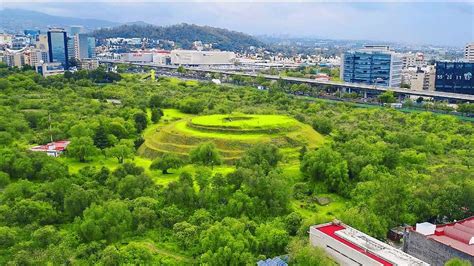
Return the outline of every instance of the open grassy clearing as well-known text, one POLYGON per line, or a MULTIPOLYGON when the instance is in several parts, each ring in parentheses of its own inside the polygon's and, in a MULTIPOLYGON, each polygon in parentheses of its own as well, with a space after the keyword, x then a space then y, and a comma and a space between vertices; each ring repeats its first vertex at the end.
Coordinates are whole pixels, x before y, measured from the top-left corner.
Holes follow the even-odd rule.
POLYGON ((205 127, 216 130, 222 129, 227 130, 236 130, 244 132, 249 131, 259 130, 263 132, 267 131, 277 130, 279 131, 289 129, 298 125, 297 121, 287 116, 279 115, 251 115, 234 113, 230 115, 217 115, 199 116, 191 119, 190 123, 192 126, 205 127))
POLYGON ((196 116, 186 115, 172 109, 165 109, 163 118, 159 123, 146 129, 144 133, 145 142, 138 151, 138 155, 148 158, 153 159, 167 153, 173 153, 183 158, 187 158, 189 152, 203 142, 214 142, 226 163, 231 164, 241 157, 243 153, 253 145, 260 143, 270 143, 279 147, 284 155, 286 162, 297 159, 299 149, 303 146, 313 148, 322 144, 324 138, 309 126, 301 123, 291 117, 279 115, 252 115, 240 114, 196 116))
POLYGON ((319 197, 326 197, 330 199, 330 203, 326 205, 322 206, 315 202, 309 202, 304 200, 300 200, 292 199, 291 204, 292 209, 300 214, 303 218, 309 218, 316 213, 327 220, 331 220, 338 217, 343 213, 347 205, 347 200, 338 195, 331 193, 325 193, 316 195, 319 197))

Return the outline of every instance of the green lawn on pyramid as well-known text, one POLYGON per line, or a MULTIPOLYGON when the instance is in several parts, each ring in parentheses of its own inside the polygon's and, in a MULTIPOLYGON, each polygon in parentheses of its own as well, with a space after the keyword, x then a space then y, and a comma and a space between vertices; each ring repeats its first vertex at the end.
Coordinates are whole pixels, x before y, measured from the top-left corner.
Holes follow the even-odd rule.
POLYGON ((187 158, 189 152, 201 143, 213 141, 226 163, 232 163, 239 159, 246 150, 257 143, 270 143, 279 147, 284 156, 285 162, 298 159, 299 150, 304 146, 314 148, 322 144, 324 138, 310 126, 302 123, 291 117, 283 115, 265 114, 245 114, 239 113, 196 116, 184 114, 172 109, 166 109, 162 121, 157 125, 149 128, 144 135, 145 141, 139 150, 139 155, 152 159, 161 156, 165 153, 173 153, 183 158, 187 158))

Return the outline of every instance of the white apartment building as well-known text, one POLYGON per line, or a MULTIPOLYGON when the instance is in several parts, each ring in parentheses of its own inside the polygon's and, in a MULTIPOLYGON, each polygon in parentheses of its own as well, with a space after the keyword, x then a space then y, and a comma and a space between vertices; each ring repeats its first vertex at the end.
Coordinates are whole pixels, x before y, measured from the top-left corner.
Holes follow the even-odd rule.
POLYGON ((465 47, 464 58, 470 62, 474 62, 474 42, 470 43, 467 43, 465 47))
POLYGON ((25 58, 25 64, 27 64, 33 66, 37 65, 41 63, 41 61, 45 62, 49 62, 49 58, 48 51, 35 48, 30 48, 26 50, 25 50, 24 54, 25 58))
POLYGON ((435 67, 431 65, 424 67, 410 67, 402 70, 402 83, 410 85, 410 89, 420 91, 424 90, 431 91, 435 91, 435 67))
POLYGON ((403 55, 402 58, 403 68, 416 67, 420 67, 424 65, 425 65, 425 63, 424 54, 419 52, 417 53, 411 53, 411 52, 403 55))
POLYGON ((4 46, 11 47, 12 45, 13 36, 9 34, 0 34, 0 46, 4 46))
POLYGON ((79 61, 79 68, 85 70, 93 70, 98 68, 99 67, 99 63, 97 59, 93 59, 85 58, 79 61))

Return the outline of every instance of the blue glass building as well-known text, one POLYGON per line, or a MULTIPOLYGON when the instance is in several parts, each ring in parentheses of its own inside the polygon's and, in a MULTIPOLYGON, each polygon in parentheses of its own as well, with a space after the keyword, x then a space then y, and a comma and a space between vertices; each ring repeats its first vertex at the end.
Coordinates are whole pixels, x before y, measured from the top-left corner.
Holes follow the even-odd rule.
POLYGON ((90 37, 86 34, 78 34, 76 35, 77 49, 78 49, 77 54, 78 59, 93 58, 97 57, 96 56, 95 51, 96 45, 96 41, 94 37, 90 37))
POLYGON ((67 70, 68 66, 68 39, 66 33, 63 29, 50 29, 47 34, 48 37, 49 55, 50 62, 60 62, 67 70))
POLYGON ((88 58, 96 58, 96 54, 95 50, 96 46, 96 41, 95 37, 88 37, 88 58))
POLYGON ((76 56, 76 51, 75 38, 73 37, 67 37, 67 43, 68 57, 69 59, 77 57, 76 56))
POLYGON ((439 91, 455 93, 468 94, 474 95, 474 63, 470 62, 447 62, 437 61, 436 66, 435 90, 439 91))
POLYGON ((354 51, 349 51, 343 54, 341 72, 341 79, 346 82, 359 83, 381 86, 394 87, 400 87, 401 83, 401 77, 402 63, 401 56, 393 51, 387 46, 366 46, 365 48, 354 51))

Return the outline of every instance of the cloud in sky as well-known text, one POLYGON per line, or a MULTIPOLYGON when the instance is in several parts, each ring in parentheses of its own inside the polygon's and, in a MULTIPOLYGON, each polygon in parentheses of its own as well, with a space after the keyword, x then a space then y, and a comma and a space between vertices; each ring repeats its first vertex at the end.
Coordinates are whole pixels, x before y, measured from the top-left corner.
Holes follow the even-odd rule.
POLYGON ((2 7, 13 7, 34 10, 54 15, 88 18, 97 18, 120 22, 143 21, 159 25, 168 25, 185 22, 227 28, 253 34, 281 34, 295 36, 309 36, 338 39, 366 39, 384 41, 395 41, 422 44, 438 44, 459 46, 474 40, 474 3, 432 2, 367 2, 292 2, 231 2, 227 1, 215 2, 147 2, 141 3, 103 1, 99 2, 76 2, 72 1, 62 2, 35 1, 27 3, 23 2, 4 2, 2 7))

